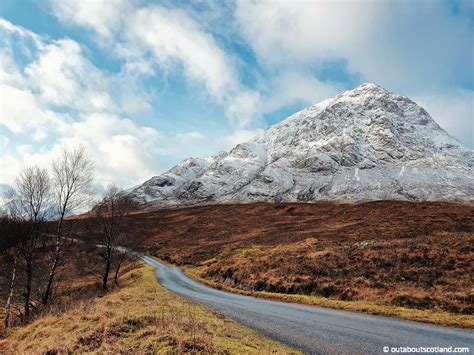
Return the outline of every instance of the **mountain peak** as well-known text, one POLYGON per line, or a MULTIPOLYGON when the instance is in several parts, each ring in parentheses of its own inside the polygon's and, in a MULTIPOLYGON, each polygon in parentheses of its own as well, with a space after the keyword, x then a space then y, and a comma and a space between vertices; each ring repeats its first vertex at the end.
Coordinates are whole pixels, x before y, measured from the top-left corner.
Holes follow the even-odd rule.
POLYGON ((266 201, 313 201, 323 199, 365 200, 369 199, 458 200, 472 200, 474 195, 474 151, 464 147, 438 126, 425 110, 407 97, 394 94, 375 84, 365 83, 352 90, 348 91, 298 112, 267 130, 262 136, 238 145, 232 150, 204 159, 187 159, 164 174, 153 178, 130 192, 137 201, 155 206, 185 204, 266 201))
POLYGON ((387 90, 379 85, 372 83, 370 83, 366 82, 368 83, 363 83, 358 86, 354 89, 351 91, 357 91, 376 92, 383 92, 388 93, 388 90, 387 90))
POLYGON ((342 99, 352 98, 365 97, 374 97, 388 95, 393 95, 391 92, 379 85, 372 83, 363 83, 353 89, 342 92, 334 97, 335 100, 342 99))

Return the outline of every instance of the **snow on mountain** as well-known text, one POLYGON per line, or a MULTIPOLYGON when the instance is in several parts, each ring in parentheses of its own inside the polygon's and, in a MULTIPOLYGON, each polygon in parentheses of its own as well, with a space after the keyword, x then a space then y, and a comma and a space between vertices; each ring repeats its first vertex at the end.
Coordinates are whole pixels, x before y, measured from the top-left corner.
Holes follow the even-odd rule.
POLYGON ((228 152, 223 152, 205 159, 191 158, 185 160, 162 175, 154 177, 128 192, 141 203, 154 206, 185 204, 271 201, 360 200, 387 199, 474 201, 474 151, 463 146, 443 130, 424 109, 408 98, 391 93, 374 84, 363 84, 358 87, 300 111, 266 130, 263 135, 238 145, 228 152))

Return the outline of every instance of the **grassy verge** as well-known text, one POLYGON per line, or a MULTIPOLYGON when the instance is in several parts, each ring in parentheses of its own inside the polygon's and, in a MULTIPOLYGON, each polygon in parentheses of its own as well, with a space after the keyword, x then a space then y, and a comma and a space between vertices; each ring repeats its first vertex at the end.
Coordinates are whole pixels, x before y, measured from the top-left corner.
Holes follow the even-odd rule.
POLYGON ((123 276, 123 287, 91 302, 79 304, 65 313, 47 315, 24 327, 13 329, 9 336, 0 342, 0 353, 12 354, 17 353, 80 353, 84 352, 105 353, 143 353, 184 352, 252 353, 256 354, 265 353, 284 354, 297 352, 290 348, 265 338, 206 308, 186 301, 170 293, 157 283, 153 269, 147 266, 141 266, 123 276))
POLYGON ((457 314, 438 310, 429 310, 409 308, 364 301, 345 301, 327 298, 319 296, 314 296, 265 292, 254 292, 246 290, 242 290, 217 283, 211 280, 205 279, 199 276, 200 272, 198 267, 183 267, 183 271, 189 276, 211 287, 235 293, 273 300, 310 305, 357 312, 400 318, 401 319, 431 323, 439 325, 474 329, 474 316, 470 315, 457 314))

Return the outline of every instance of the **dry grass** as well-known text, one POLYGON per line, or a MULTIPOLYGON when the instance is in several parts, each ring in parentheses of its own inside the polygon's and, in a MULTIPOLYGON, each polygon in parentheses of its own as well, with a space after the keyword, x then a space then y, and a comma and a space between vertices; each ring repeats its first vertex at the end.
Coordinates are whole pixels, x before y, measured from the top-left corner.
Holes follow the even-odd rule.
POLYGON ((197 267, 184 267, 185 274, 211 287, 235 293, 266 299, 324 307, 343 310, 386 316, 447 326, 467 328, 474 329, 474 317, 470 315, 456 314, 440 310, 415 309, 365 301, 343 301, 319 296, 265 292, 250 291, 233 287, 200 277, 201 273, 197 267))
POLYGON ((296 351, 264 338, 226 318, 215 313, 204 307, 185 301, 162 288, 157 282, 152 267, 143 266, 127 273, 124 277, 124 287, 90 302, 79 304, 73 309, 61 314, 45 316, 24 327, 14 329, 7 339, 0 341, 0 353, 15 354, 31 353, 46 354, 62 354, 87 352, 100 353, 162 353, 166 352, 183 353, 296 353, 296 351))
MULTIPOLYGON (((58 314, 66 311, 72 307, 75 307, 77 302, 87 303, 91 300, 104 294, 101 287, 103 266, 98 249, 79 243, 66 243, 64 247, 61 262, 57 270, 56 281, 52 301, 46 308, 40 304, 41 291, 45 283, 50 260, 39 247, 38 254, 41 258, 37 260, 34 272, 32 302, 36 307, 31 316, 32 320, 45 314, 58 314)), ((24 275, 25 271, 22 267, 18 271, 12 307, 21 309, 23 305, 23 296, 25 279, 24 275)), ((7 296, 9 277, 6 273, 0 273, 0 319, 2 319, 7 296)), ((121 268, 119 282, 125 273, 136 267, 131 258, 127 258, 121 268)), ((12 315, 12 324, 17 326, 20 322, 16 310, 12 315)), ((112 272, 109 281, 109 288, 115 288, 112 272)), ((3 329, 3 322, 0 322, 0 335, 3 329)), ((0 257, 0 265, 5 261, 0 257)))
POLYGON ((134 222, 142 225, 149 235, 145 248, 153 255, 172 263, 194 268, 200 278, 210 281, 221 287, 249 292, 280 294, 280 298, 293 299, 309 297, 319 299, 318 303, 337 307, 345 301, 355 304, 379 305, 384 314, 445 324, 467 326, 472 321, 474 297, 472 273, 474 256, 474 205, 439 202, 416 203, 397 201, 379 201, 359 204, 338 203, 286 204, 213 205, 170 209, 133 215, 134 222))

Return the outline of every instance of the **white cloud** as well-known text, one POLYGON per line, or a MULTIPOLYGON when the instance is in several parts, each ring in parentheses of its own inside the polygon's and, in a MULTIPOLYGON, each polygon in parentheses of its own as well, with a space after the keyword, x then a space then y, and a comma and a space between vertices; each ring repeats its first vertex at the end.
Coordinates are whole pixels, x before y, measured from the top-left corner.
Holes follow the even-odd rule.
POLYGON ((252 91, 243 91, 232 95, 232 99, 229 99, 225 109, 227 115, 230 120, 232 127, 237 130, 243 130, 251 128, 253 123, 256 123, 261 116, 261 99, 259 93, 252 91))
MULTIPOLYGON (((22 165, 20 160, 16 157, 12 155, 5 154, 0 157, 0 164, 1 168, 0 177, 0 186, 7 185, 12 185, 17 175, 20 170, 22 165)), ((0 191, 0 193, 4 191, 0 191)), ((0 200, 1 202, 1 195, 0 200)))
POLYGON ((317 78, 306 72, 299 72, 289 70, 273 77, 266 86, 264 90, 267 94, 262 107, 262 112, 270 113, 286 106, 296 103, 301 103, 305 105, 311 105, 333 96, 342 91, 342 86, 336 83, 328 83, 319 81, 317 78))
MULTIPOLYGON (((68 119, 65 115, 57 113, 47 108, 37 96, 29 89, 30 84, 13 58, 12 49, 7 46, 0 51, 0 57, 2 65, 0 65, 0 106, 1 124, 8 128, 13 133, 31 134, 33 139, 39 141, 45 139, 50 131, 59 132, 64 128, 63 121, 68 119)), ((26 32, 30 38, 35 35, 20 27, 15 27, 10 23, 3 21, 0 25, 7 23, 10 34, 18 35, 24 37, 26 32)), ((41 42, 39 47, 44 48, 41 42)))
POLYGON ((139 52, 142 57, 151 54, 157 65, 165 71, 175 70, 177 65, 182 67, 187 80, 191 85, 204 86, 210 98, 219 104, 223 105, 232 125, 237 128, 253 126, 258 117, 258 94, 244 87, 240 84, 237 70, 231 58, 220 48, 212 34, 205 31, 202 25, 186 12, 180 9, 171 9, 159 6, 137 9, 128 19, 125 34, 125 47, 132 50, 135 57, 139 52))
POLYGON ((65 106, 82 110, 113 110, 112 101, 107 91, 107 84, 106 79, 100 70, 91 64, 83 55, 80 45, 75 41, 68 39, 61 39, 45 46, 39 53, 37 60, 26 67, 25 72, 32 88, 38 92, 42 100, 49 104, 59 106, 65 106))
POLYGON ((160 138, 159 133, 154 129, 150 127, 139 126, 129 119, 106 113, 93 112, 85 115, 81 120, 73 123, 71 127, 75 133, 76 136, 86 138, 92 141, 102 142, 108 137, 130 135, 136 137, 141 140, 143 145, 150 147, 154 145, 154 142, 160 138))
POLYGON ((96 174, 96 182, 104 187, 107 183, 114 182, 125 187, 141 182, 146 177, 154 174, 161 169, 156 160, 156 152, 155 147, 160 137, 159 133, 152 128, 139 126, 129 120, 114 115, 98 113, 93 113, 85 116, 80 120, 69 124, 65 133, 59 137, 51 148, 39 148, 30 144, 17 146, 13 151, 11 149, 0 157, 2 168, 1 183, 11 184, 18 171, 23 167, 33 163, 47 168, 51 162, 59 153, 62 146, 70 147, 77 146, 81 144, 85 146, 89 155, 93 158, 97 167, 96 174))
MULTIPOLYGON (((115 33, 115 44, 113 48, 114 54, 125 60, 128 70, 149 76, 154 75, 158 66, 165 74, 182 70, 193 92, 203 96, 205 92, 210 99, 222 106, 234 130, 245 130, 260 126, 262 115, 296 102, 310 104, 336 93, 337 84, 321 82, 302 68, 292 66, 271 76, 270 80, 254 90, 245 87, 240 81, 236 60, 221 48, 212 32, 209 22, 216 23, 215 14, 230 14, 229 8, 210 5, 210 12, 198 15, 192 12, 192 6, 186 9, 157 6, 141 7, 135 3, 127 3, 128 13, 110 11, 110 17, 114 20, 98 17, 96 11, 103 11, 104 4, 96 7, 85 5, 81 10, 64 12, 59 9, 63 4, 73 2, 67 8, 78 7, 82 3, 69 0, 53 1, 54 13, 64 22, 70 21, 96 30, 99 35, 115 33), (85 23, 82 13, 88 13, 91 20, 85 23)), ((313 13, 306 11, 307 3, 294 4, 242 2, 237 5, 236 16, 259 59, 267 64, 281 64, 286 59, 300 58, 303 64, 315 60, 314 50, 325 58, 335 53, 325 53, 328 49, 332 50, 333 39, 311 35, 303 41, 295 41, 302 36, 307 36, 306 30, 315 23, 313 13)), ((340 23, 331 23, 330 20, 340 8, 324 5, 315 31, 340 31, 336 41, 352 43, 355 49, 359 38, 363 37, 360 20, 352 20, 354 12, 347 10, 340 22, 351 22, 353 26, 341 31, 340 23)), ((360 15, 368 20, 373 14, 359 8, 360 15)), ((218 21, 219 26, 235 26, 230 19, 226 22, 218 21)), ((113 5, 105 1, 108 7, 113 5)))
POLYGON ((234 131, 230 134, 224 136, 219 139, 220 145, 221 143, 224 149, 230 149, 241 143, 246 142, 257 136, 261 135, 264 131, 261 129, 247 130, 238 130, 234 131))
POLYGON ((86 142, 88 150, 96 161, 96 165, 101 168, 97 170, 97 180, 102 183, 114 182, 126 187, 141 182, 144 177, 151 176, 160 168, 156 161, 155 152, 155 146, 159 143, 160 135, 154 128, 139 126, 130 120, 104 113, 93 113, 86 116, 80 121, 73 124, 70 130, 75 134, 64 139, 61 144, 75 141, 86 142))
POLYGON ((79 2, 71 0, 52 1, 53 13, 63 22, 70 22, 93 29, 101 36, 115 36, 113 52, 127 62, 126 66, 128 70, 148 75, 155 74, 157 65, 163 72, 173 72, 182 70, 190 86, 202 95, 201 87, 205 88, 206 96, 223 107, 233 126, 237 129, 253 126, 258 119, 258 103, 259 95, 241 84, 234 60, 219 46, 212 33, 191 14, 181 9, 174 9, 161 6, 140 7, 121 0, 117 7, 115 2, 103 1, 94 1, 94 7, 87 2, 79 2), (115 7, 128 9, 126 11, 116 11, 115 7))
POLYGON ((93 30, 106 39, 111 37, 113 33, 121 24, 122 17, 129 13, 130 5, 128 0, 89 0, 81 1, 51 0, 53 14, 66 24, 72 24, 86 27, 93 30))
POLYGON ((19 68, 13 59, 11 51, 7 48, 0 48, 0 82, 17 88, 25 87, 25 82, 19 68))
POLYGON ((327 60, 346 59, 350 70, 356 73, 361 73, 365 78, 390 87, 405 87, 409 85, 420 85, 420 80, 438 83, 461 79, 458 63, 472 61, 473 55, 471 49, 472 37, 468 18, 450 16, 445 3, 435 1, 418 3, 367 1, 363 3, 357 2, 322 1, 310 2, 283 2, 249 1, 238 1, 235 15, 244 36, 257 55, 259 61, 267 65, 282 66, 296 66, 317 65, 327 60))
POLYGON ((345 51, 357 46, 370 25, 374 16, 373 10, 368 1, 364 6, 351 2, 275 2, 253 1, 238 1, 235 14, 238 23, 243 34, 257 55, 259 60, 268 64, 279 65, 285 62, 290 62, 294 64, 308 63, 340 55, 341 50, 345 51))
POLYGON ((10 43, 15 41, 20 45, 27 45, 32 54, 32 61, 22 66, 15 60, 12 46, 6 41, 5 46, 0 52, 0 58, 5 65, 0 66, 0 105, 2 150, 0 156, 2 171, 0 178, 2 184, 11 184, 18 171, 23 167, 34 163, 46 167, 59 152, 61 146, 74 146, 83 143, 97 162, 97 182, 103 185, 113 181, 125 187, 142 181, 144 177, 154 174, 160 168, 155 159, 157 141, 161 138, 158 132, 152 128, 142 126, 125 117, 128 110, 141 111, 136 106, 142 104, 146 107, 148 103, 146 94, 137 100, 124 102, 123 98, 143 89, 135 87, 136 81, 126 72, 122 72, 115 76, 111 76, 98 69, 84 55, 81 46, 75 41, 68 39, 52 41, 37 37, 38 43, 24 43, 25 33, 30 37, 35 35, 8 22, 0 22, 1 26, 7 26, 10 43), (28 144, 13 144, 4 133, 4 129, 8 129, 15 139, 28 140, 28 144))
MULTIPOLYGON (((0 29, 9 35, 13 35, 22 38, 23 40, 27 40, 31 41, 36 47, 41 48, 42 42, 40 36, 33 32, 20 26, 15 26, 10 22, 0 17, 0 29)), ((1 39, 6 40, 6 37, 1 39)))
POLYGON ((419 104, 424 107, 439 125, 466 146, 474 150, 474 92, 470 91, 464 91, 461 90, 448 93, 428 93, 412 98, 419 104))
POLYGON ((173 65, 172 60, 178 60, 182 63, 187 77, 192 81, 203 82, 210 94, 221 101, 229 90, 233 90, 236 85, 236 74, 225 53, 219 48, 211 34, 205 33, 197 23, 183 11, 167 9, 163 7, 156 6, 149 8, 139 9, 131 16, 127 24, 127 36, 131 41, 136 42, 146 50, 152 52, 157 62, 164 67, 173 65))
POLYGON ((1 124, 5 125, 10 131, 17 134, 22 133, 26 134, 31 133, 34 140, 40 141, 44 139, 53 132, 60 132, 65 130, 65 116, 57 113, 41 106, 37 98, 28 90, 24 90, 18 89, 12 86, 5 85, 0 83, 0 98, 1 96, 0 106, 1 124))

